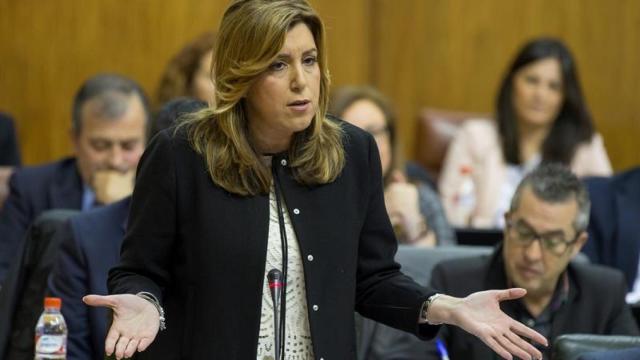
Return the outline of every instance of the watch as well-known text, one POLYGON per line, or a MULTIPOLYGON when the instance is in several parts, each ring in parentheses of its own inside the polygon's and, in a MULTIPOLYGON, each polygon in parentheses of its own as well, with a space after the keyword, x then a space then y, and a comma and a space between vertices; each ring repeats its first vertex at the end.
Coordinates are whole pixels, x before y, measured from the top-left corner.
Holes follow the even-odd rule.
POLYGON ((428 317, 427 317, 429 309, 432 303, 439 297, 444 294, 438 293, 436 293, 428 298, 424 303, 422 309, 421 317, 427 324, 432 325, 441 325, 442 323, 429 322, 428 317))

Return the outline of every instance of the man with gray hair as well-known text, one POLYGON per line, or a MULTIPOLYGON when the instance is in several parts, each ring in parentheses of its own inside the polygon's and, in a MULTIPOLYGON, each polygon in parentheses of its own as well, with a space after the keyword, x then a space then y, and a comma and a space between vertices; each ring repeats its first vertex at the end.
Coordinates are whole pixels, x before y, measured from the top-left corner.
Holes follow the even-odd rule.
POLYGON ((76 94, 73 105, 73 119, 70 133, 75 156, 44 165, 24 168, 13 174, 9 183, 9 195, 0 213, 0 287, 5 277, 8 269, 29 224, 45 210, 60 208, 84 210, 114 202, 132 194, 135 169, 145 147, 150 119, 147 98, 140 86, 131 79, 116 74, 101 74, 86 80, 76 94))
MULTIPOLYGON (((431 283, 433 287, 453 296, 466 296, 476 291, 520 287, 528 291, 524 298, 503 303, 503 312, 537 331, 549 339, 551 346, 545 349, 539 348, 546 359, 550 357, 554 340, 560 335, 570 333, 613 334, 638 335, 639 331, 631 312, 625 302, 626 286, 623 274, 619 271, 585 263, 571 262, 586 242, 590 203, 585 187, 571 171, 560 164, 543 164, 525 177, 519 185, 512 199, 510 209, 505 215, 506 224, 503 241, 490 256, 445 261, 436 266, 432 274, 431 283)), ((472 336, 457 329, 445 325, 440 334, 440 349, 444 345, 452 359, 490 359, 494 356, 489 348, 472 336)), ((428 359, 441 359, 435 343, 429 350, 428 359)), ((504 339, 505 343, 520 339, 504 339)))

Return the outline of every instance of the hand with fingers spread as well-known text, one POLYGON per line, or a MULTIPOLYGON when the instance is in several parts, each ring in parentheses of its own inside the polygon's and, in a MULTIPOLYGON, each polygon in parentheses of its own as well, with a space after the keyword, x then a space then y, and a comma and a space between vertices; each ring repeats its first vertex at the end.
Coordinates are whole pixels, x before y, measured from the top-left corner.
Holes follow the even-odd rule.
POLYGON ((113 321, 106 338, 105 345, 105 351, 108 356, 115 353, 116 359, 120 359, 132 357, 137 352, 144 351, 154 340, 159 330, 160 323, 158 310, 151 302, 139 296, 127 294, 106 296, 90 295, 86 296, 82 299, 87 305, 99 307, 109 307, 113 312, 113 321))
POLYGON ((500 310, 500 301, 512 300, 520 298, 526 294, 526 290, 518 288, 504 290, 492 290, 477 292, 463 298, 456 298, 444 295, 440 296, 431 303, 428 310, 428 322, 433 323, 444 323, 457 326, 477 337, 504 359, 512 359, 514 355, 521 359, 542 359, 542 354, 533 345, 526 341, 523 337, 548 347, 548 341, 540 334, 519 322, 512 319, 500 310))

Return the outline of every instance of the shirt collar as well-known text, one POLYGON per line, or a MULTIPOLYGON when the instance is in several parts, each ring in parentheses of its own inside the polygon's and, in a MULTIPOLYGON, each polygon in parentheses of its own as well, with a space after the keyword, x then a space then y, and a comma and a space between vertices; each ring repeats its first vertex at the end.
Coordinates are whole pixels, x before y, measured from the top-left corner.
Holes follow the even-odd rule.
POLYGON ((83 191, 82 196, 81 211, 86 211, 96 207, 96 197, 95 193, 91 187, 84 183, 83 184, 83 191))

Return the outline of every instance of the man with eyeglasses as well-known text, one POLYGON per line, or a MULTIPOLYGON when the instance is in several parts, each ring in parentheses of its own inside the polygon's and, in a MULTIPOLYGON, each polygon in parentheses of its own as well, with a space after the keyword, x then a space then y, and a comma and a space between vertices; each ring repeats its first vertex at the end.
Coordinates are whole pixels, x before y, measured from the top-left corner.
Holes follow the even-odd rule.
MULTIPOLYGON (((544 164, 525 177, 519 185, 512 199, 510 209, 505 216, 506 224, 503 241, 490 256, 450 260, 437 265, 432 274, 432 286, 451 296, 465 296, 480 290, 520 287, 527 290, 527 295, 521 299, 501 304, 504 312, 539 332, 550 340, 551 347, 545 349, 540 348, 546 358, 550 358, 554 339, 561 334, 578 333, 639 335, 639 331, 631 312, 625 303, 626 285, 623 274, 616 270, 590 264, 571 261, 587 241, 590 202, 586 190, 582 184, 566 167, 556 164, 544 164)), ((487 346, 463 331, 445 325, 439 334, 440 344, 431 346, 427 359, 442 359, 443 344, 451 359, 492 359, 497 358, 487 346)), ((505 338, 505 344, 510 342, 505 338)))

